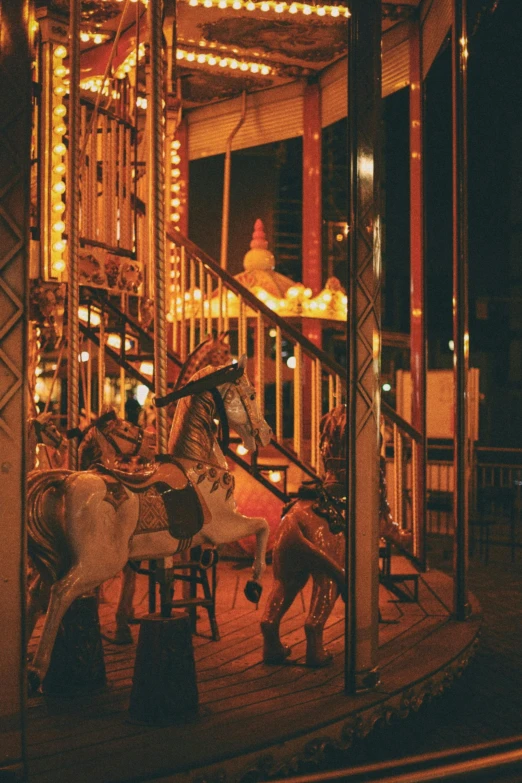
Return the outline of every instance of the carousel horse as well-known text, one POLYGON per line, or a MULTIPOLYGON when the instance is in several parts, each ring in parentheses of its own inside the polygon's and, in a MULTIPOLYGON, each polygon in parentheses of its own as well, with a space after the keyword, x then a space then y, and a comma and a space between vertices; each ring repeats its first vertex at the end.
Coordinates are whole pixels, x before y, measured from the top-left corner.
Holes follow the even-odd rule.
MULTIPOLYGON (((216 437, 215 418, 221 421, 222 428, 233 427, 249 450, 269 442, 272 432, 258 411, 254 390, 245 373, 246 356, 236 365, 230 365, 212 372, 212 368, 203 368, 177 395, 180 400, 173 421, 169 441, 169 455, 161 455, 154 469, 140 476, 109 468, 83 472, 60 470, 30 473, 28 480, 28 547, 30 555, 43 579, 53 585, 38 648, 28 672, 29 687, 34 692, 45 676, 61 619, 74 600, 119 572, 127 561, 168 557, 183 549, 205 543, 215 544, 228 543, 255 534, 257 544, 251 580, 245 590, 248 600, 259 601, 269 528, 265 518, 247 518, 237 512, 233 494, 234 481, 216 437)), ((160 403, 172 399, 172 393, 160 403)))
POLYGON ((28 470, 38 469, 42 470, 62 467, 66 459, 67 441, 55 425, 52 414, 44 412, 30 418, 27 423, 27 460, 28 470))
MULTIPOLYGON (((306 664, 312 667, 321 667, 329 664, 333 657, 324 649, 323 638, 324 627, 339 594, 345 595, 346 518, 345 514, 347 490, 346 463, 347 453, 346 406, 342 405, 335 408, 321 419, 320 449, 325 472, 323 481, 300 487, 297 499, 286 506, 273 548, 273 563, 274 585, 266 606, 261 625, 264 641, 264 663, 280 663, 290 655, 291 649, 281 643, 279 632, 281 620, 311 575, 313 581, 312 599, 305 627, 306 641, 306 664)), ((399 547, 403 552, 410 535, 408 531, 401 530, 393 519, 387 499, 384 464, 381 457, 380 468, 380 536, 399 547)))
MULTIPOLYGON (((108 410, 83 431, 69 433, 69 437, 82 437, 78 452, 80 469, 87 470, 97 464, 102 464, 108 467, 119 465, 127 459, 135 458, 150 463, 155 453, 155 436, 145 432, 139 427, 117 417, 114 411, 108 410)), ((33 457, 33 469, 35 466, 35 441, 48 445, 61 452, 67 447, 67 441, 55 426, 50 414, 41 414, 35 419, 30 419, 28 423, 28 455, 33 457)), ((26 618, 27 639, 29 639, 39 616, 46 611, 49 599, 50 584, 45 582, 38 572, 30 579, 26 618)))
POLYGON ((279 633, 280 621, 311 576, 313 581, 312 595, 308 616, 305 623, 306 645, 306 665, 319 668, 330 663, 333 656, 324 649, 323 630, 339 594, 345 593, 345 574, 344 563, 346 543, 345 505, 347 492, 346 473, 346 406, 338 406, 321 419, 320 449, 325 471, 324 480, 303 485, 299 490, 298 497, 283 509, 283 515, 273 548, 273 566, 274 584, 263 615, 261 626, 264 642, 263 658, 265 663, 282 663, 290 654, 292 650, 281 642, 279 633))

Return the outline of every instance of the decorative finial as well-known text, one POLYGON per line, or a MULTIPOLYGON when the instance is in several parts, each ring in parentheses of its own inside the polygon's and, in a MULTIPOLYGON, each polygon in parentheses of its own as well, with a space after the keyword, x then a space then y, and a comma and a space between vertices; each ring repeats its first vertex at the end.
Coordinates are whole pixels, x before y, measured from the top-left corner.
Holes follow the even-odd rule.
POLYGON ((250 246, 251 249, 247 252, 244 258, 244 267, 245 271, 260 270, 273 270, 275 267, 275 260, 273 255, 268 249, 268 244, 263 223, 261 219, 257 219, 254 225, 254 229, 250 246))

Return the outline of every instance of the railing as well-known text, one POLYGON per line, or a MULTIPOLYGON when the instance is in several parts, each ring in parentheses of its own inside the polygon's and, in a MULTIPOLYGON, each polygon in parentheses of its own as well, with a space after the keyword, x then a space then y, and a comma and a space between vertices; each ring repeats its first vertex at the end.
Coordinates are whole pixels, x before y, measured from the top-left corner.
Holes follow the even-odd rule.
POLYGON ((318 472, 320 464, 319 441, 319 425, 322 415, 343 401, 343 386, 346 376, 345 369, 305 338, 299 330, 278 315, 195 245, 175 230, 167 231, 170 256, 171 293, 168 319, 172 324, 172 349, 183 359, 212 330, 229 332, 232 349, 238 355, 245 353, 252 357, 250 367, 256 389, 259 407, 273 428, 277 445, 318 472))
POLYGON ((391 432, 391 442, 386 451, 391 456, 387 465, 387 472, 391 473, 391 480, 387 481, 388 497, 394 519, 401 529, 410 531, 412 536, 410 553, 420 566, 424 566, 425 554, 425 529, 423 509, 425 491, 419 479, 418 461, 422 459, 423 439, 422 434, 400 416, 384 400, 381 404, 381 411, 385 426, 385 431, 391 432))

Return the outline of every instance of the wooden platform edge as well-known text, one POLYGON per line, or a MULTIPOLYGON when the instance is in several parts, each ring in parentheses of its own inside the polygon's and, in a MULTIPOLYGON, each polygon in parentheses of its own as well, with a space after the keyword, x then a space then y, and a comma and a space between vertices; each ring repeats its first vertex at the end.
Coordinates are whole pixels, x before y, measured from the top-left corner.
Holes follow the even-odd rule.
POLYGON ((347 712, 346 716, 330 724, 266 748, 217 762, 203 767, 155 778, 155 783, 228 783, 244 783, 285 778, 301 774, 310 774, 325 768, 332 756, 339 757, 339 753, 347 752, 359 741, 368 736, 378 723, 388 724, 398 719, 405 719, 413 712, 417 712, 424 702, 440 695, 452 685, 464 672, 477 648, 481 625, 481 608, 473 597, 473 617, 466 622, 468 633, 467 643, 450 659, 435 671, 374 703, 357 711, 347 712))

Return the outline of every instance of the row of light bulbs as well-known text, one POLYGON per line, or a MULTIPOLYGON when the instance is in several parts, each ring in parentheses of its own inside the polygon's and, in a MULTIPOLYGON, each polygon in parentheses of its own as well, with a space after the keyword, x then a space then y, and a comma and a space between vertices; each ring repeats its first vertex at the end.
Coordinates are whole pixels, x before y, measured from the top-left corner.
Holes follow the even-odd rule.
POLYGON ((64 80, 67 74, 67 70, 62 61, 67 55, 67 49, 61 44, 53 47, 52 78, 52 142, 51 165, 51 268, 53 273, 58 275, 64 272, 66 265, 63 255, 66 247, 66 241, 63 236, 66 227, 63 218, 63 214, 65 210, 64 196, 66 189, 65 177, 66 169, 66 147, 62 140, 67 130, 64 120, 67 110, 62 100, 68 90, 64 80))
POLYGON ((315 14, 320 17, 328 16, 335 17, 343 17, 348 18, 350 14, 348 7, 338 5, 315 5, 307 3, 295 2, 279 2, 279 0, 263 0, 259 3, 252 0, 188 0, 190 6, 196 6, 201 5, 206 8, 217 7, 221 9, 231 8, 234 10, 244 10, 251 11, 260 10, 264 12, 286 13, 295 14, 299 13, 305 15, 315 14))
POLYGON ((226 56, 220 56, 211 52, 201 52, 188 50, 179 48, 176 52, 176 58, 180 60, 213 66, 217 66, 245 72, 249 71, 255 74, 268 75, 272 73, 274 69, 267 65, 256 62, 246 61, 226 56))

